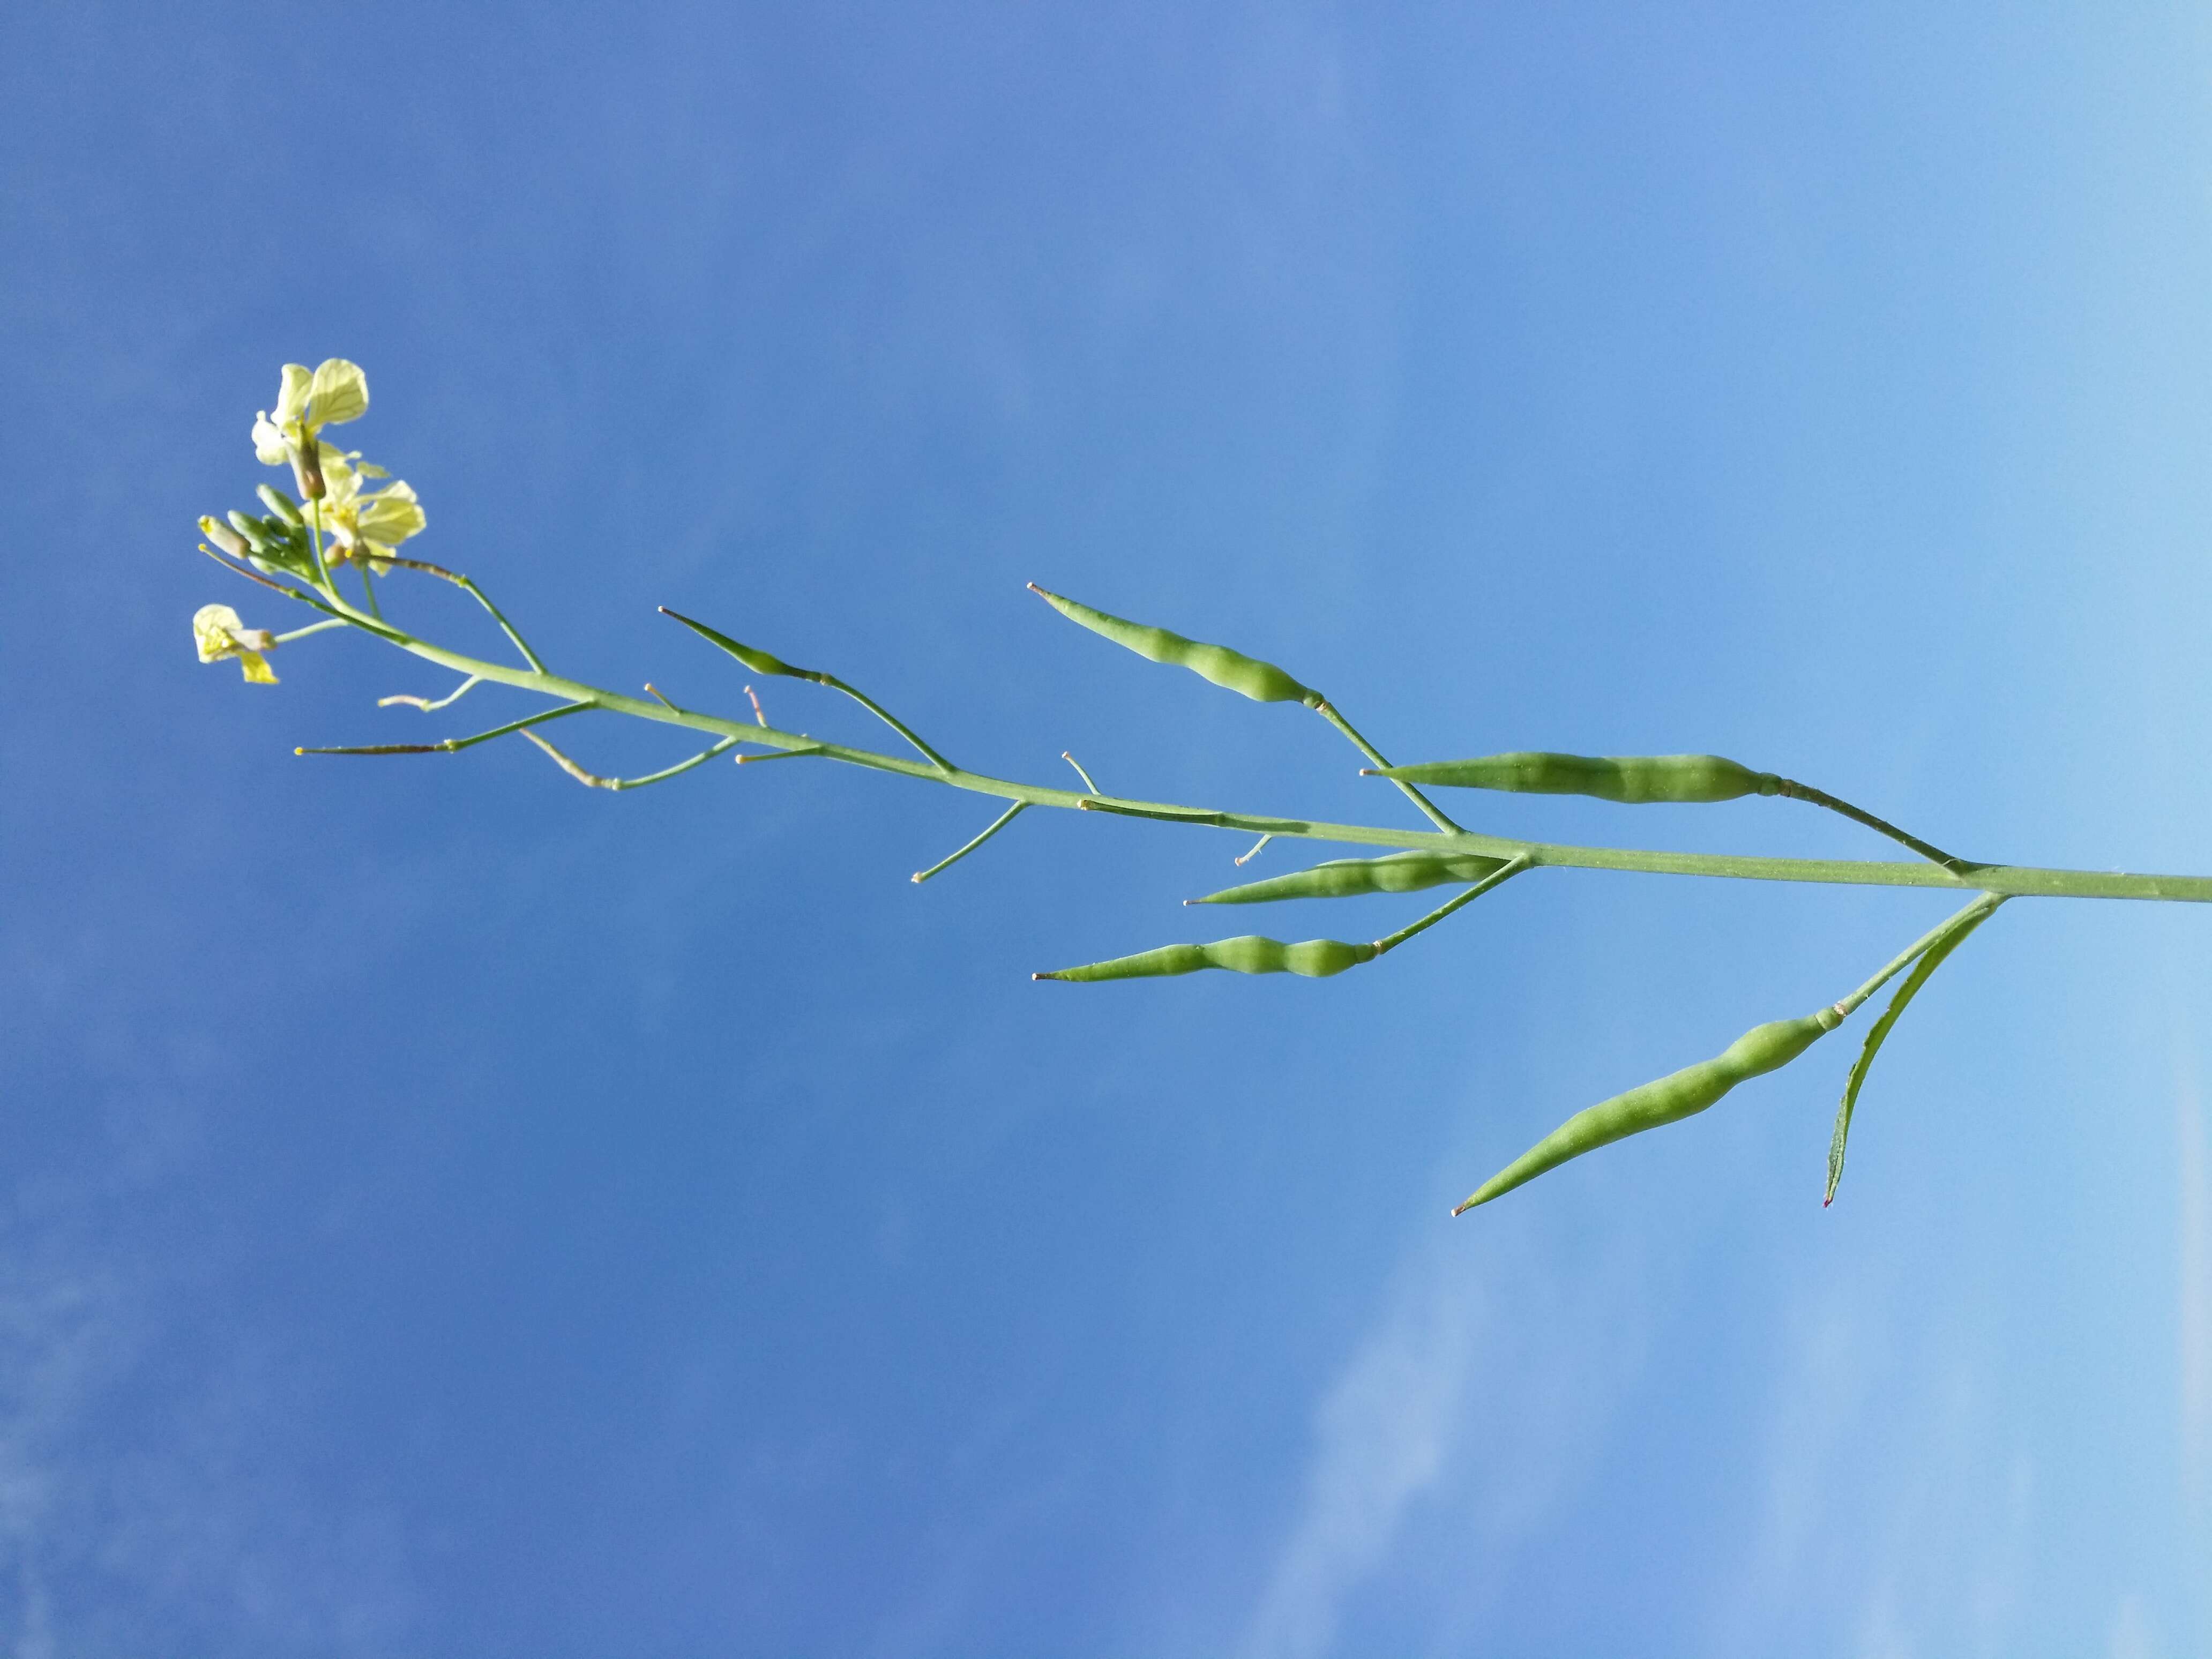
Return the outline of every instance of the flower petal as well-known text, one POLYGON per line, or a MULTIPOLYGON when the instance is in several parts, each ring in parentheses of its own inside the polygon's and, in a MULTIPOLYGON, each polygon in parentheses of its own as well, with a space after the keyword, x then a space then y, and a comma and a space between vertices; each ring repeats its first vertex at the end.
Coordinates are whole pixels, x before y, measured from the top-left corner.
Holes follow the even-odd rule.
POLYGON ((240 663, 246 683, 261 684, 275 684, 279 683, 278 678, 260 654, 253 651, 240 649, 236 653, 240 663))
POLYGON ((428 525, 425 513, 411 488, 401 480, 374 496, 365 499, 356 519, 362 537, 390 546, 421 532, 428 525))
POLYGON ((303 364, 288 363, 283 367, 279 396, 273 419, 276 424, 281 427, 301 418, 310 397, 313 375, 303 364))
POLYGON ((265 465, 283 465, 289 460, 289 452, 280 427, 265 411, 258 413, 251 431, 257 457, 265 465))
POLYGON ((313 373, 309 392, 311 417, 314 426, 347 422, 361 417, 368 408, 368 393, 364 372, 356 364, 345 359, 331 358, 322 362, 313 373))
POLYGON ((233 653, 237 648, 234 635, 244 626, 237 612, 228 605, 212 604, 201 607, 192 617, 191 626, 199 662, 213 662, 233 653))
POLYGON ((360 493, 361 477, 348 455, 327 443, 319 445, 325 490, 322 503, 327 525, 332 514, 345 509, 360 493))

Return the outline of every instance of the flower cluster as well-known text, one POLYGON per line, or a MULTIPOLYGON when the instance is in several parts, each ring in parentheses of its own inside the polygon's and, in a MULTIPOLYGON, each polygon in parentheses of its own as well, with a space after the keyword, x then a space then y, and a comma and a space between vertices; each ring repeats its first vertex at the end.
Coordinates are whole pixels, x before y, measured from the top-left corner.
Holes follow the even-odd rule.
MULTIPOLYGON (((389 568, 399 545, 426 528, 425 514, 416 492, 404 480, 390 480, 386 471, 323 440, 323 429, 359 419, 368 408, 368 390, 362 369, 350 361, 332 357, 312 370, 299 363, 283 365, 276 409, 258 411, 251 431, 257 459, 269 466, 290 466, 301 501, 265 483, 256 491, 270 512, 262 517, 232 510, 223 521, 206 516, 198 520, 202 533, 221 555, 264 574, 301 579, 335 599, 330 572, 350 562, 362 568, 362 580, 389 568)), ((244 629, 234 611, 220 605, 204 607, 193 618, 194 640, 202 662, 236 656, 251 683, 276 684, 263 655, 280 641, 266 630, 244 629)))

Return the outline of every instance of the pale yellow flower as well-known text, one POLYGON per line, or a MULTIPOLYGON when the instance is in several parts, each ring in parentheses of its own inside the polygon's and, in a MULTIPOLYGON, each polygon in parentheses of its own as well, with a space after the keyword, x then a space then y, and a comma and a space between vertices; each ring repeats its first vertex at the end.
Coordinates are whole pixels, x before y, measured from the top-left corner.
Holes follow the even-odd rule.
POLYGON ((423 531, 427 521, 417 495, 404 480, 394 480, 381 489, 364 489, 366 481, 389 477, 383 468, 361 462, 357 453, 342 453, 325 445, 320 457, 326 492, 319 504, 322 528, 332 539, 330 563, 343 563, 349 557, 390 558, 398 544, 423 531))
POLYGON ((278 682, 262 653, 274 649, 277 641, 268 629, 246 629, 234 610, 227 605, 212 604, 201 607, 192 617, 192 630, 199 661, 207 664, 229 656, 239 659, 245 679, 250 684, 273 684, 278 682))
POLYGON ((324 493, 320 465, 333 452, 317 437, 323 426, 349 422, 366 413, 369 398, 364 373, 348 360, 331 358, 311 371, 301 364, 286 364, 283 368, 276 409, 258 413, 252 434, 257 456, 265 465, 291 465, 303 495, 319 499, 324 493))

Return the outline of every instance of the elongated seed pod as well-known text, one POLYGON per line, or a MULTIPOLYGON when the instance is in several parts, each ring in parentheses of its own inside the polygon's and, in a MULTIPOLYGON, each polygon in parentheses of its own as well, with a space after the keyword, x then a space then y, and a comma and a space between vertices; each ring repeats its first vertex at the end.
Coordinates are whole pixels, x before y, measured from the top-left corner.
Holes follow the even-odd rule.
POLYGON ((1274 665, 1222 646, 1196 641, 1167 629, 1132 623, 1030 585, 1031 589, 1072 621, 1153 661, 1183 666, 1216 684, 1260 702, 1297 701, 1317 708, 1323 701, 1321 695, 1274 665))
POLYGON ((1333 897, 1413 891, 1451 882, 1478 882, 1504 866, 1504 860, 1474 854, 1440 854, 1417 850, 1376 859, 1334 860, 1302 871, 1218 891, 1187 903, 1248 903, 1312 897, 1333 897))
POLYGON ((1406 782, 1528 793, 1582 794, 1626 804, 1721 802, 1754 793, 1771 796, 1780 792, 1783 781, 1778 775, 1757 772, 1719 756, 1589 757, 1539 751, 1521 751, 1464 760, 1375 769, 1375 775, 1406 782))
POLYGON ((1127 957, 1032 975, 1034 979, 1083 981, 1182 975, 1212 968, 1247 974, 1287 972, 1310 977, 1327 977, 1375 958, 1375 945, 1319 939, 1290 944, 1260 936, 1243 936, 1211 943, 1174 945, 1127 957))
POLYGON ((663 606, 660 611, 732 655, 752 671, 763 675, 796 678, 819 683, 825 678, 817 672, 795 667, 769 653, 744 644, 719 630, 663 606))
POLYGON ((1658 802, 1703 804, 1730 800, 1752 793, 1787 798, 1824 808, 1870 828, 1960 876, 1976 867, 1889 822, 1823 791, 1776 774, 1755 772, 1723 757, 1703 755, 1622 757, 1595 757, 1526 750, 1460 761, 1366 769, 1406 787, 1424 783, 1528 793, 1578 793, 1627 804, 1658 802))
POLYGON ((949 773, 954 769, 950 762, 876 702, 835 675, 789 665, 769 653, 744 645, 708 625, 662 605, 659 611, 734 657, 757 673, 799 678, 840 692, 855 701, 897 732, 934 765, 949 773))
POLYGON ((1832 1006, 1802 1018, 1762 1024, 1742 1035, 1721 1054, 1645 1084, 1577 1113, 1489 1180, 1453 1211, 1455 1215, 1485 1203, 1587 1152, 1643 1131, 1670 1123, 1709 1109, 1741 1082, 1788 1064, 1841 1022, 1842 1016, 1832 1006))

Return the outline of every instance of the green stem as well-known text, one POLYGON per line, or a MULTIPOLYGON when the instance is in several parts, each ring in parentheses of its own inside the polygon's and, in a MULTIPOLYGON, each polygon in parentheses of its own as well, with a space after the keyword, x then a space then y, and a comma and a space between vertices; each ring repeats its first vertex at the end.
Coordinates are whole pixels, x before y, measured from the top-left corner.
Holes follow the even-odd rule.
POLYGON ((842 692, 863 706, 933 762, 942 773, 949 774, 957 769, 936 750, 872 699, 833 674, 817 672, 811 676, 817 684, 842 692))
POLYGON ((1078 793, 819 740, 760 724, 665 706, 548 673, 490 663, 415 639, 362 613, 325 590, 334 611, 416 657, 466 675, 608 712, 723 736, 783 751, 805 751, 876 771, 925 780, 1013 803, 1209 824, 1249 833, 1374 847, 1475 854, 1503 859, 1526 857, 1529 867, 1565 867, 1813 884, 1936 889, 2000 896, 2212 902, 2212 878, 2084 871, 1988 864, 1955 872, 1923 862, 1813 860, 1583 847, 1528 842, 1472 833, 1401 830, 1196 808, 1078 793))
POLYGON ((1407 926, 1374 942, 1377 957, 1385 953, 1437 923, 1514 876, 1530 867, 1529 860, 1525 856, 1515 858, 1442 905, 1407 926))
MULTIPOLYGON (((1388 769, 1390 764, 1341 714, 1326 697, 1316 705, 1316 712, 1338 729, 1376 769, 1388 769)), ((1392 781, 1440 830, 1447 833, 1458 833, 1461 828, 1430 800, 1415 785, 1395 778, 1392 781)))
POLYGON ((1847 1018, 1888 981, 1950 933, 1973 919, 1987 915, 2004 902, 2007 895, 1988 893, 1927 932, 1853 992, 1833 1006, 1839 1017, 1847 1018))
POLYGON ((537 732, 526 728, 521 734, 554 760, 566 773, 587 787, 621 791, 641 787, 682 775, 730 750, 739 739, 727 736, 701 752, 665 769, 635 778, 606 777, 589 772, 537 732))
POLYGON ((382 556, 378 562, 429 574, 457 586, 471 594, 492 617, 525 659, 532 672, 544 673, 544 663, 484 592, 468 576, 432 563, 393 554, 382 556))
MULTIPOLYGON (((323 551, 319 499, 311 497, 307 504, 310 511, 312 528, 312 548, 319 586, 327 592, 331 585, 331 580, 323 551)), ((311 436, 309 442, 315 441, 311 436)))
POLYGON ((586 699, 544 710, 465 738, 450 738, 430 744, 295 748, 295 755, 317 754, 363 756, 454 752, 566 716, 592 709, 598 705, 586 699))
POLYGON ((275 638, 276 644, 283 645, 314 634, 339 627, 354 625, 344 617, 332 617, 326 620, 276 635, 275 638))
POLYGON ((413 706, 426 713, 437 711, 451 705, 482 682, 479 677, 471 676, 464 680, 454 690, 443 697, 434 700, 409 694, 398 694, 378 699, 378 707, 401 706, 413 706))
POLYGON ((1867 811, 1819 789, 1787 778, 1780 778, 1778 793, 1784 798, 1796 799, 1823 807, 1877 831, 1954 873, 1965 875, 1973 868, 1970 861, 1960 860, 1867 811))
POLYGON ((975 850, 1001 830, 1025 809, 1026 803, 1016 801, 981 832, 949 855, 927 869, 914 873, 910 879, 916 884, 924 882, 975 850))

